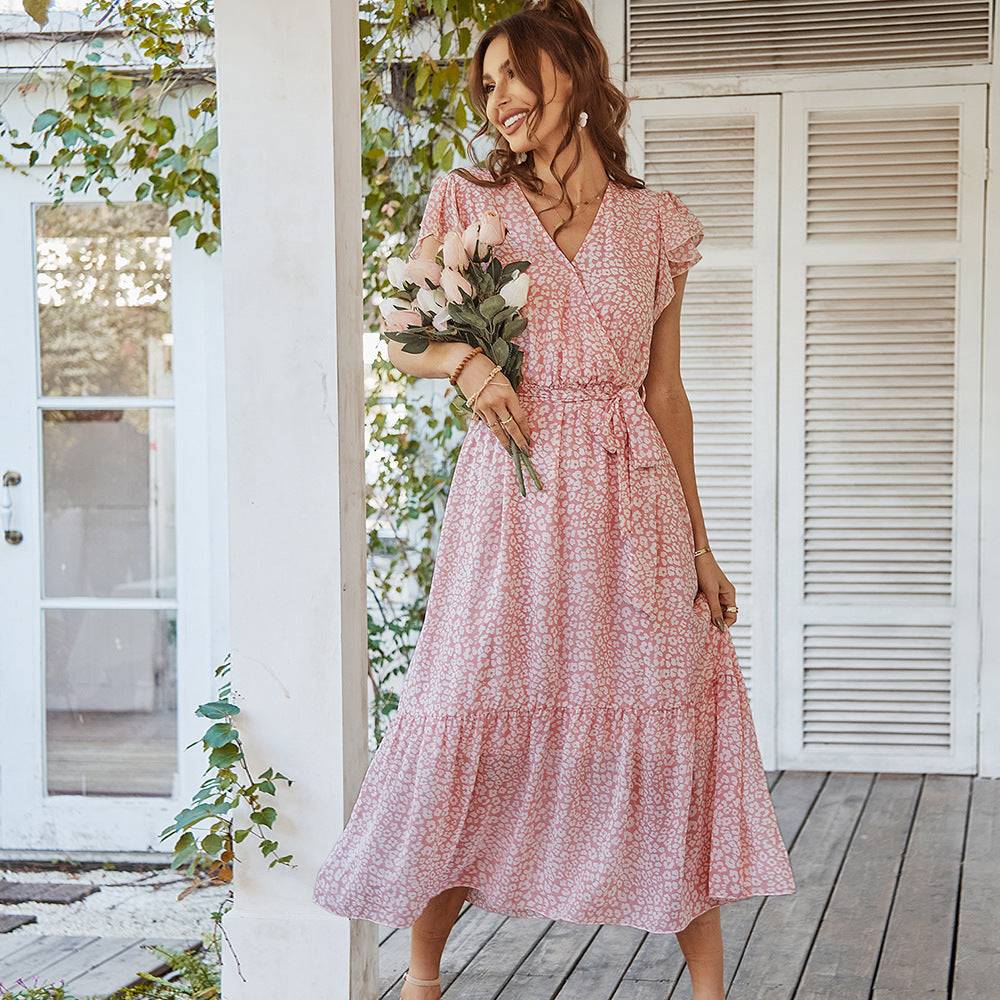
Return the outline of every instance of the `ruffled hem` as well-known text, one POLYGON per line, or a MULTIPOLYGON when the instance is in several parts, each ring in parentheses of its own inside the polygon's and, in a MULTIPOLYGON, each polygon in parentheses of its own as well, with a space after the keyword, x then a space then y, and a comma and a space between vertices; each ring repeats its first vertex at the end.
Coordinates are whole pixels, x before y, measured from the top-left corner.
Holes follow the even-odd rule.
POLYGON ((675 707, 636 710, 607 705, 532 712, 530 706, 446 714, 422 711, 404 702, 371 765, 350 820, 317 876, 314 901, 335 913, 398 927, 410 927, 432 897, 452 886, 470 886, 469 902, 500 914, 629 926, 658 933, 675 932, 715 905, 749 897, 794 892, 794 880, 774 816, 742 682, 735 665, 717 682, 716 696, 692 700, 704 710, 675 707))

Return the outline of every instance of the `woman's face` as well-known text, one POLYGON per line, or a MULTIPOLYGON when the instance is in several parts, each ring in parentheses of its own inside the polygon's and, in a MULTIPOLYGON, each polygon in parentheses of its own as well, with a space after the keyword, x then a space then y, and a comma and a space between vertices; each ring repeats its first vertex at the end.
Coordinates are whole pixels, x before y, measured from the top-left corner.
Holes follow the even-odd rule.
POLYGON ((487 118, 507 140, 514 153, 541 149, 553 156, 561 141, 566 130, 561 118, 570 93, 571 82, 569 76, 556 68, 550 56, 543 50, 539 50, 539 70, 542 82, 544 107, 540 120, 528 122, 528 113, 535 104, 538 96, 516 75, 510 60, 508 39, 501 34, 492 41, 485 52, 483 66, 483 86, 487 101, 487 118))

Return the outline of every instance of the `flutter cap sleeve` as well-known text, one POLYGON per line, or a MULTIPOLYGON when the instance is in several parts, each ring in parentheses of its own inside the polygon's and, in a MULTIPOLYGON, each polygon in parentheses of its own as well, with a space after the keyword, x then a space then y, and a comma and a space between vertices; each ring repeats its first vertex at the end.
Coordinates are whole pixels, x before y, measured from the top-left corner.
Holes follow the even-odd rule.
POLYGON ((656 295, 658 310, 662 310, 673 296, 673 276, 686 272, 703 258, 697 248, 704 236, 703 227, 695 215, 677 196, 670 192, 661 192, 659 266, 656 295))
POLYGON ((450 172, 437 176, 431 187, 420 226, 418 239, 410 254, 410 259, 414 259, 419 253, 423 240, 429 236, 433 236, 443 244, 445 234, 451 230, 461 231, 463 227, 458 224, 458 210, 453 177, 450 172))
POLYGON ((665 207, 661 225, 662 252, 665 256, 671 277, 686 271, 699 261, 702 255, 696 248, 703 238, 703 226, 691 211, 677 196, 670 192, 664 192, 665 207))

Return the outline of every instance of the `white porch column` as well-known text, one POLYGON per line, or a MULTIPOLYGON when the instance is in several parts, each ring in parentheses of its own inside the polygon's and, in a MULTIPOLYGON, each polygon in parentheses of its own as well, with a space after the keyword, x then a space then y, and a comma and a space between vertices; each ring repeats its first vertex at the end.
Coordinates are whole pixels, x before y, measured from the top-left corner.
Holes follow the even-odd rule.
POLYGON ((254 775, 271 764, 295 780, 290 789, 279 786, 276 834, 284 853, 293 852, 296 869, 270 868, 247 840, 236 870, 235 907, 224 922, 240 967, 226 954, 223 989, 227 1000, 273 1000, 278 997, 367 1000, 375 996, 377 957, 374 926, 332 916, 311 902, 314 876, 343 825, 367 764, 366 709, 360 235, 360 150, 357 7, 351 0, 300 0, 292 6, 267 0, 220 0, 217 6, 228 447, 233 688, 254 775))

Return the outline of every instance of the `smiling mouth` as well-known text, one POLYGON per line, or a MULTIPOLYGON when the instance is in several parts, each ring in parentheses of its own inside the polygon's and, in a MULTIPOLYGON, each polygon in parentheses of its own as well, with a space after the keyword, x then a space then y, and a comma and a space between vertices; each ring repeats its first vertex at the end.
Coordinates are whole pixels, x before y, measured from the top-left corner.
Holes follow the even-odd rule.
POLYGON ((505 118, 501 123, 504 130, 510 132, 515 130, 527 116, 527 111, 519 111, 505 118))

